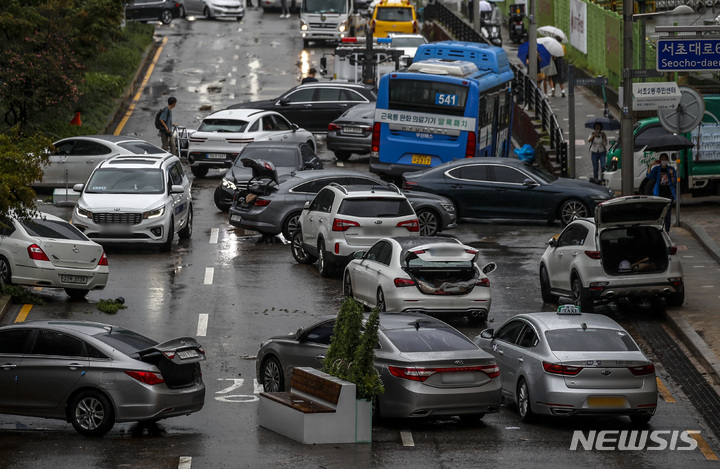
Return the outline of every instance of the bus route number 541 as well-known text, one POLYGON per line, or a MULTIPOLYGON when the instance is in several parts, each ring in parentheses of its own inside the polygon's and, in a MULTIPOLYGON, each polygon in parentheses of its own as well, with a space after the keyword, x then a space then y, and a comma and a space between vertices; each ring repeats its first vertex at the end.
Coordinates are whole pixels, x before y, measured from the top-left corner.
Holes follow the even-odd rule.
POLYGON ((434 104, 440 105, 457 106, 457 95, 451 94, 447 94, 437 93, 436 96, 436 103, 434 104))

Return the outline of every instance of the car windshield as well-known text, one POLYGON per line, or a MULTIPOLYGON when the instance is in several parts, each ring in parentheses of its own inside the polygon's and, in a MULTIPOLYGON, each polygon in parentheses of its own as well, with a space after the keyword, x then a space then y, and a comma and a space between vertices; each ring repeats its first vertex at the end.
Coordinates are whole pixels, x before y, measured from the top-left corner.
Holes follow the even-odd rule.
POLYGON ((254 148, 251 146, 247 146, 242 152, 240 157, 236 158, 235 162, 235 166, 239 168, 244 168, 241 159, 245 158, 260 159, 271 162, 277 167, 297 167, 298 163, 296 150, 294 147, 280 148, 269 148, 271 147, 254 148))
POLYGON ((60 221, 36 219, 30 220, 20 220, 20 223, 29 235, 40 238, 65 239, 83 241, 87 241, 87 238, 76 228, 71 224, 64 221, 60 221))
POLYGON ((130 356, 139 351, 149 348, 158 344, 158 342, 132 331, 117 327, 113 327, 111 331, 106 331, 102 333, 94 335, 95 338, 108 345, 116 349, 126 355, 130 356))
POLYGON ((347 0, 302 0, 302 12, 307 13, 347 13, 347 0))
POLYGON ((558 179, 557 177, 549 173, 534 166, 530 165, 525 165, 524 169, 536 178, 546 183, 551 183, 558 179))
POLYGON ((413 210, 408 201, 403 198, 389 198, 374 197, 370 198, 346 198, 341 204, 338 210, 338 214, 362 217, 400 217, 414 214, 413 210))
POLYGON ((584 329, 580 327, 576 328, 551 330, 546 331, 545 336, 552 351, 559 352, 586 352, 609 351, 637 351, 638 349, 636 345, 627 332, 621 330, 605 329, 600 329, 588 327, 584 329))
POLYGON ((206 118, 201 123, 197 131, 202 132, 236 133, 241 133, 246 130, 248 123, 247 121, 233 119, 211 118, 206 118))
POLYGON ((423 37, 413 37, 393 36, 392 41, 392 46, 400 48, 405 47, 411 47, 416 48, 423 44, 427 42, 423 37))
POLYGON ((375 18, 379 21, 406 22, 413 20, 412 12, 412 8, 406 7, 379 7, 375 18))
POLYGON ((102 168, 95 171, 92 175, 86 186, 85 192, 92 193, 135 194, 160 194, 164 192, 163 172, 159 169, 137 168, 102 168))
POLYGON ((142 141, 134 141, 130 142, 126 142, 118 143, 118 146, 134 154, 142 155, 147 154, 162 154, 166 152, 160 148, 150 143, 142 141))
POLYGON ((468 350, 473 350, 477 349, 474 343, 456 330, 449 328, 427 328, 421 327, 417 330, 414 328, 409 328, 385 330, 384 333, 389 340, 402 352, 410 353, 421 352, 434 352, 468 350))

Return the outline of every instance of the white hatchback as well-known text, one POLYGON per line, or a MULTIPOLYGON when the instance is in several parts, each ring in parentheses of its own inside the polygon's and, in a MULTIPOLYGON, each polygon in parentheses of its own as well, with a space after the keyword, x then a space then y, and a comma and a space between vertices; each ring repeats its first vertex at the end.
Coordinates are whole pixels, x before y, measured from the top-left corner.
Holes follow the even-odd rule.
POLYGON ((647 196, 630 196, 613 199, 596 206, 594 219, 588 218, 578 219, 569 223, 559 235, 550 239, 540 262, 539 274, 543 301, 547 303, 557 302, 558 296, 571 296, 583 312, 592 312, 595 302, 607 302, 619 299, 634 299, 664 297, 670 306, 681 306, 684 301, 684 288, 683 271, 680 259, 676 256, 677 248, 662 227, 669 200, 661 197, 647 196))
POLYGON ((229 168, 244 146, 251 142, 260 141, 268 141, 306 143, 315 151, 317 147, 313 134, 291 123, 281 115, 276 112, 253 109, 231 109, 216 112, 204 118, 198 129, 189 136, 188 159, 192 173, 197 177, 204 177, 210 168, 229 168))

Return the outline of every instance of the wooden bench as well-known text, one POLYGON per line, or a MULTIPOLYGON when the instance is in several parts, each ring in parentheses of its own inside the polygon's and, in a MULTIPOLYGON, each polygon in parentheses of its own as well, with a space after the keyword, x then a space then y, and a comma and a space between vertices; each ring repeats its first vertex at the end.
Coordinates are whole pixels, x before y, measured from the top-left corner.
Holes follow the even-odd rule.
POLYGON ((367 402, 356 400, 356 386, 313 368, 301 367, 294 369, 291 377, 290 390, 285 392, 260 392, 259 424, 263 427, 305 444, 370 442, 370 428, 358 430, 359 412, 364 415, 364 409, 358 411, 358 406, 362 407, 367 402))

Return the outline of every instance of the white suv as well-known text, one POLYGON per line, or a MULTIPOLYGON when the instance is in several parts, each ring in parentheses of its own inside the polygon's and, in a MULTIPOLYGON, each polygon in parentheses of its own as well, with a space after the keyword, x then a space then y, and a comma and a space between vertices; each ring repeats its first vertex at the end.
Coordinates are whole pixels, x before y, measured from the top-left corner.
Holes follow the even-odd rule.
POLYGON ((170 251, 175 232, 182 239, 189 239, 192 233, 193 211, 189 181, 177 156, 169 154, 165 156, 118 156, 102 162, 93 172, 85 185, 77 184, 72 188, 81 194, 72 216, 72 223, 92 240, 102 243, 136 243, 159 244, 164 251, 170 251))
POLYGON ((332 183, 319 191, 312 202, 308 202, 300 216, 298 229, 292 234, 291 244, 292 254, 296 261, 302 264, 308 264, 318 260, 318 269, 321 276, 326 277, 330 275, 339 267, 344 267, 352 258, 354 251, 365 250, 381 238, 413 235, 419 237, 419 221, 409 201, 394 185, 386 186, 353 185, 343 186, 336 183, 332 183))
POLYGON ((613 199, 596 206, 594 219, 589 218, 577 219, 568 224, 559 236, 550 239, 549 244, 541 259, 539 273, 543 302, 554 303, 559 295, 570 296, 583 312, 592 312, 595 302, 607 302, 617 299, 638 299, 652 297, 664 297, 670 306, 681 306, 684 301, 684 286, 682 265, 676 254, 677 250, 662 226, 670 201, 664 198, 651 196, 630 196, 613 199))

